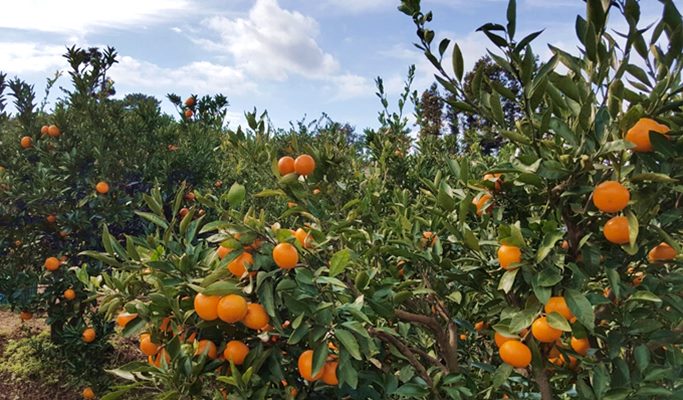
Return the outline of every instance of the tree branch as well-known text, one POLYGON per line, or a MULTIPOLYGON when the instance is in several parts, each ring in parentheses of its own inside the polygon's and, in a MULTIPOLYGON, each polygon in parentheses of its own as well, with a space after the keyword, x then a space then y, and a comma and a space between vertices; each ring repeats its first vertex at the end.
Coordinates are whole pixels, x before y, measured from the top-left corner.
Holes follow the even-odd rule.
POLYGON ((541 400, 553 400, 553 395, 552 388, 550 385, 548 377, 544 368, 537 369, 533 367, 534 378, 539 387, 539 389, 541 396, 541 400))

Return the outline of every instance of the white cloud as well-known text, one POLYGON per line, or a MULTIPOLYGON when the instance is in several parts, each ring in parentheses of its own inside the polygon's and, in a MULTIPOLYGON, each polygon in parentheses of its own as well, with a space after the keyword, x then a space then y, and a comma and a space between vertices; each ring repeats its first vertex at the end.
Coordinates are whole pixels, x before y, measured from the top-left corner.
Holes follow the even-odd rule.
POLYGON ((309 78, 323 78, 336 72, 339 68, 339 64, 332 55, 322 50, 316 41, 319 31, 317 20, 297 12, 282 9, 276 0, 257 0, 246 18, 212 17, 205 21, 208 28, 219 35, 219 41, 200 39, 196 41, 210 50, 228 53, 232 56, 236 67, 243 70, 256 77, 283 80, 294 74, 309 78))
POLYGON ((357 13, 390 8, 394 8, 397 6, 397 2, 393 0, 326 0, 321 3, 324 8, 333 8, 352 13, 357 13))
POLYGON ((66 66, 66 61, 62 56, 66 51, 65 46, 51 45, 46 45, 37 43, 25 42, 0 42, 0 70, 7 73, 17 74, 48 71, 60 68, 66 66))
POLYGON ((246 77, 242 71, 233 67, 216 64, 206 61, 198 61, 176 68, 164 68, 152 63, 138 60, 128 56, 121 56, 118 63, 111 70, 110 75, 117 85, 122 85, 127 87, 144 88, 148 89, 161 88, 169 92, 182 89, 189 90, 194 93, 212 93, 241 94, 256 90, 256 85, 246 77))
POLYGON ((335 100, 346 100, 354 98, 372 96, 374 92, 374 83, 365 77, 353 74, 344 74, 330 79, 334 86, 335 94, 333 98, 335 100))
POLYGON ((0 15, 0 28, 6 28, 68 34, 83 34, 98 28, 127 28, 152 23, 182 15, 181 12, 189 10, 191 3, 187 0, 121 0, 105 2, 88 0, 24 0, 13 1, 3 7, 3 11, 0 15))

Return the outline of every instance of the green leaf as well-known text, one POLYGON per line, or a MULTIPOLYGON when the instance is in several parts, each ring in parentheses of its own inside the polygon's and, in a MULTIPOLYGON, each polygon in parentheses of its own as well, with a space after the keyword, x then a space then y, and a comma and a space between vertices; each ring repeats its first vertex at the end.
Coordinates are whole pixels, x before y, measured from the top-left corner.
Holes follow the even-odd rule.
POLYGON ((202 289, 202 294, 207 295, 216 295, 221 296, 231 294, 241 294, 242 290, 233 282, 227 281, 219 281, 211 284, 203 290, 202 289))
POLYGON ((562 239, 563 233, 558 231, 554 231, 545 234, 541 243, 538 249, 536 257, 536 262, 539 263, 545 259, 546 257, 552 250, 555 247, 558 240, 562 239))
POLYGON ((647 181, 665 183, 673 183, 678 182, 677 180, 672 178, 668 175, 663 173, 643 173, 632 176, 630 179, 631 182, 640 182, 647 181))
POLYGON ((322 370, 327 358, 329 349, 327 341, 321 341, 314 349, 312 368, 312 375, 315 376, 318 372, 322 370))
POLYGON ((227 195, 228 201, 232 207, 236 207, 240 205, 244 200, 246 196, 246 188, 242 185, 236 182, 231 186, 227 195))
POLYGON ((534 308, 519 311, 513 315, 509 326, 509 330, 511 333, 518 332, 525 328, 529 327, 533 322, 538 314, 538 310, 534 308))
POLYGON ((453 69, 456 77, 458 81, 461 81, 463 76, 464 70, 464 62, 461 50, 458 44, 454 43, 453 53, 452 57, 453 69))
POLYGON ((448 192, 449 188, 447 184, 443 183, 440 186, 439 191, 437 195, 437 203, 440 207, 449 212, 454 210, 456 206, 455 200, 448 192))
POLYGON ((547 320, 550 326, 556 329, 566 332, 571 332, 572 329, 569 323, 563 316, 556 312, 553 312, 547 315, 547 320))
POLYGON ((515 278, 520 268, 517 268, 513 270, 508 270, 503 274, 501 278, 498 286, 498 290, 502 290, 506 294, 510 292, 514 283, 515 278))
POLYGON ((638 236, 639 232, 639 225, 638 220, 635 214, 632 211, 628 210, 625 213, 628 220, 629 230, 629 242, 630 246, 634 246, 638 236))
POLYGON ((657 303, 661 303, 662 299, 657 296, 653 293, 649 291, 645 290, 638 290, 629 297, 628 300, 639 301, 645 301, 657 303))
POLYGON ((353 254, 351 250, 346 248, 335 253, 330 260, 329 276, 333 277, 343 272, 349 263, 353 254))
POLYGON ((595 315, 591 304, 587 298, 580 292, 574 289, 567 289, 565 292, 565 298, 568 306, 579 322, 592 332, 594 328, 595 315))
POLYGON ((507 31, 508 35, 511 39, 514 37, 516 28, 516 0, 509 0, 506 14, 507 18, 507 31))
POLYGON ((636 362, 637 367, 640 372, 644 372, 647 367, 649 366, 650 362, 650 352, 645 344, 641 344, 634 349, 634 358, 636 362))
POLYGON ((502 363, 496 370, 494 374, 492 380, 494 390, 499 387, 504 383, 505 383, 513 371, 513 368, 510 364, 502 363))
POLYGON ((168 228, 168 224, 165 220, 154 214, 146 212, 136 211, 135 210, 135 214, 160 227, 163 229, 167 229, 168 228))
POLYGON ((335 336, 339 341, 344 348, 354 359, 358 360, 362 360, 360 352, 358 343, 356 339, 352 333, 348 331, 338 327, 335 331, 335 336))

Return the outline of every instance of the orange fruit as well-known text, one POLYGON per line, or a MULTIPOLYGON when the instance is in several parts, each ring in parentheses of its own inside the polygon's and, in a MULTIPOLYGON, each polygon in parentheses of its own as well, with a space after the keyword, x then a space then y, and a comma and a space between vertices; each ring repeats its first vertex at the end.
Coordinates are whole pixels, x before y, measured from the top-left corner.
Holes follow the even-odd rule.
POLYGON ((652 131, 663 135, 667 138, 669 137, 665 134, 670 131, 666 125, 660 124, 654 120, 649 118, 641 118, 632 128, 628 130, 625 136, 625 140, 634 144, 635 146, 632 150, 636 152, 649 152, 653 151, 653 147, 651 143, 649 133, 652 131))
POLYGON ((191 96, 187 98, 184 103, 186 107, 193 107, 195 104, 195 100, 194 96, 191 96))
POLYGON ((43 136, 47 135, 49 130, 49 126, 47 125, 43 125, 41 128, 40 133, 41 131, 41 136, 43 136))
POLYGON ((74 300, 76 297, 76 293, 73 289, 69 288, 70 289, 66 289, 63 293, 64 298, 67 300, 74 300))
POLYGON ((139 347, 143 354, 148 356, 152 356, 156 355, 159 350, 159 345, 154 343, 151 338, 151 335, 147 333, 140 335, 140 342, 139 347))
POLYGON ((190 191, 184 195, 184 199, 187 201, 191 202, 195 200, 196 199, 196 195, 191 191, 190 191))
POLYGON ((496 192, 501 190, 502 174, 500 173, 490 173, 484 175, 483 180, 490 181, 494 182, 494 186, 496 192))
POLYGON ((484 321, 479 321, 474 324, 474 329, 478 332, 486 328, 486 325, 484 321))
POLYGON ((205 353, 206 352, 208 358, 213 360, 217 358, 217 347, 212 341, 204 339, 198 342, 198 347, 195 353, 196 357, 205 353))
POLYGON ((298 361, 298 367, 299 373, 301 377, 310 382, 316 381, 321 378, 323 374, 323 370, 319 371, 314 377, 312 374, 313 350, 306 350, 299 356, 298 361))
POLYGON ((116 323, 119 327, 124 328, 125 328, 128 323, 136 318, 137 318, 138 314, 134 313, 123 312, 118 315, 116 319, 116 323))
POLYGON ((567 240, 563 240, 561 243, 561 248, 566 251, 567 250, 569 249, 569 242, 567 240))
POLYGON ((166 364, 170 364, 171 360, 170 356, 166 350, 162 349, 157 353, 156 357, 150 356, 149 355, 148 360, 149 364, 153 365, 159 368, 162 366, 162 358, 166 360, 166 364))
POLYGON ((230 294, 221 298, 217 306, 217 313, 219 318, 223 321, 229 323, 234 323, 242 320, 247 313, 247 301, 242 296, 235 294, 230 294))
POLYGON ((654 263, 658 261, 666 261, 674 259, 676 257, 677 253, 675 249, 665 242, 663 242, 651 249, 648 253, 647 258, 650 263, 654 263))
POLYGON ((306 232, 303 228, 298 228, 295 233, 295 237, 302 247, 307 248, 311 248, 312 246, 312 238, 310 234, 306 232))
POLYGON ((104 181, 101 181, 96 184, 96 189, 97 193, 102 194, 106 194, 108 193, 110 188, 108 183, 104 181))
POLYGON ((186 207, 184 207, 180 209, 178 214, 179 214, 180 217, 183 218, 189 213, 189 209, 186 207))
POLYGON ((50 125, 48 128, 48 135, 51 137, 58 137, 61 135, 61 131, 60 128, 55 125, 50 125))
POLYGON ((26 149, 32 147, 33 141, 31 137, 29 136, 25 136, 21 138, 20 143, 21 148, 26 149))
POLYGON ((247 327, 254 330, 258 330, 262 329, 268 325, 270 319, 263 306, 259 304, 253 303, 249 303, 247 306, 247 313, 243 318, 241 322, 247 327))
POLYGON ((208 321, 212 321, 218 319, 217 307, 219 302, 221 298, 220 296, 209 296, 198 293, 194 299, 194 309, 198 316, 203 320, 208 321))
POLYGON ((623 216, 615 216, 606 222, 603 228, 603 232, 606 239, 610 242, 616 244, 625 244, 629 243, 629 226, 627 218, 623 216))
POLYGON ((190 109, 186 109, 184 113, 185 118, 190 119, 193 115, 194 114, 192 110, 190 109))
POLYGON ((486 212, 492 212, 492 205, 489 201, 493 198, 489 193, 485 193, 480 196, 472 200, 472 202, 476 208, 476 215, 481 216, 486 212))
POLYGON ((639 286, 643 281, 644 279, 644 275, 637 275, 632 281, 632 285, 635 287, 639 286))
POLYGON ((296 173, 300 175, 307 176, 314 172, 315 166, 315 160, 309 154, 304 154, 297 157, 294 164, 294 168, 296 173))
POLYGON ((295 159, 289 156, 283 156, 285 157, 281 157, 278 161, 278 166, 277 164, 279 174, 282 176, 295 172, 295 159))
POLYGON ((227 247, 221 246, 220 245, 216 251, 216 253, 219 259, 221 259, 221 260, 232 251, 232 249, 227 247))
POLYGON ((507 270, 517 268, 515 267, 511 267, 512 264, 521 262, 521 251, 519 247, 506 245, 501 245, 497 252, 499 263, 502 268, 507 270))
POLYGON ((249 252, 244 252, 241 254, 228 264, 227 269, 233 274, 238 277, 243 276, 247 270, 246 265, 252 265, 254 261, 252 256, 249 252))
POLYGON ((319 195, 321 192, 321 190, 317 188, 313 190, 312 193, 314 195, 319 195))
POLYGON ((330 361, 325 363, 322 371, 322 375, 321 379, 325 384, 330 385, 337 386, 339 383, 337 375, 338 361, 330 361))
POLYGON ((556 297, 551 297, 545 305, 544 309, 547 314, 554 312, 556 312, 563 316, 566 320, 570 321, 575 318, 573 314, 567 305, 565 298, 561 296, 554 296, 556 297))
POLYGON ((52 224, 56 222, 57 221, 57 217, 53 214, 49 214, 46 219, 48 223, 52 224))
POLYGON ((32 319, 33 318, 33 314, 31 312, 27 311, 21 311, 20 315, 20 319, 23 321, 27 321, 32 319))
POLYGON ((465 341, 467 340, 467 335, 463 333, 464 334, 460 334, 459 336, 460 340, 465 341))
POLYGON ((49 257, 45 260, 44 264, 45 268, 49 271, 54 271, 58 270, 61 264, 61 262, 58 258, 54 257, 49 257))
POLYGON ((297 264, 299 260, 299 256, 296 247, 289 243, 280 243, 274 247, 272 254, 275 264, 280 268, 288 270, 294 268, 297 264))
POLYGON ((624 209, 627 205, 630 199, 630 192, 620 183, 616 181, 606 181, 599 184, 594 190, 592 199, 595 206, 601 211, 607 213, 615 213, 624 209))
POLYGON ((225 359, 228 361, 232 361, 234 364, 238 366, 243 364, 250 350, 248 346, 244 343, 237 340, 233 340, 228 342, 225 349, 223 354, 225 359))
POLYGON ((588 339, 589 338, 578 339, 574 337, 572 337, 570 343, 571 346, 574 351, 578 354, 585 356, 590 348, 590 343, 588 339))
POLYGON ((534 321, 531 328, 533 336, 539 341, 545 343, 550 343, 555 341, 561 337, 563 331, 551 327, 546 318, 547 317, 540 317, 534 321))
POLYGON ((518 340, 517 338, 513 337, 508 337, 503 335, 496 331, 494 335, 494 340, 496 344, 499 349, 502 345, 502 344, 508 341, 514 340, 518 340))
POLYGON ((90 327, 88 327, 83 331, 82 335, 82 339, 84 342, 89 343, 93 342, 96 338, 96 333, 94 329, 90 327))
POLYGON ((87 387, 83 389, 82 393, 82 397, 85 399, 95 399, 95 394, 93 390, 89 387, 87 387))
POLYGON ((530 364, 532 356, 529 348, 521 342, 517 340, 510 340, 502 344, 499 350, 499 355, 504 362, 516 368, 525 368, 530 364))
POLYGON ((172 328, 170 326, 171 318, 169 317, 165 317, 162 321, 159 327, 159 330, 162 332, 171 332, 172 330, 172 328))

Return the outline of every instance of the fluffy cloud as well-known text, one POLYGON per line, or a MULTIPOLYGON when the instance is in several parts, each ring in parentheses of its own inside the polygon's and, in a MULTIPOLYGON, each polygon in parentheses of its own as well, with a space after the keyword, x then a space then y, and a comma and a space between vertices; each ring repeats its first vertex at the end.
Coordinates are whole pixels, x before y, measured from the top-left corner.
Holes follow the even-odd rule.
POLYGON ((316 41, 319 30, 317 22, 312 18, 298 12, 285 10, 280 7, 276 0, 258 0, 245 18, 212 17, 205 21, 207 27, 218 36, 218 40, 200 39, 196 41, 209 50, 225 52, 232 56, 236 67, 245 71, 254 77, 278 80, 285 80, 291 74, 320 79, 336 72, 339 68, 339 64, 332 55, 322 50, 316 41))
POLYGON ((66 51, 65 46, 51 45, 46 45, 37 43, 25 42, 0 42, 0 70, 7 73, 14 74, 37 72, 42 72, 60 68, 66 66, 66 61, 61 57, 66 51))
POLYGON ((194 93, 211 93, 242 94, 256 90, 256 85, 247 79, 243 72, 233 67, 216 64, 206 61, 195 62, 176 68, 164 68, 152 63, 138 60, 128 56, 121 56, 117 64, 111 70, 111 77, 119 84, 130 87, 151 89, 162 88, 167 91, 180 90, 188 90, 194 93))
POLYGON ((97 28, 119 28, 151 23, 181 15, 183 11, 190 9, 190 2, 186 0, 120 0, 103 3, 99 1, 85 0, 23 0, 13 2, 9 9, 5 5, 4 12, 0 13, 0 28, 6 28, 68 34, 82 34, 97 28))

